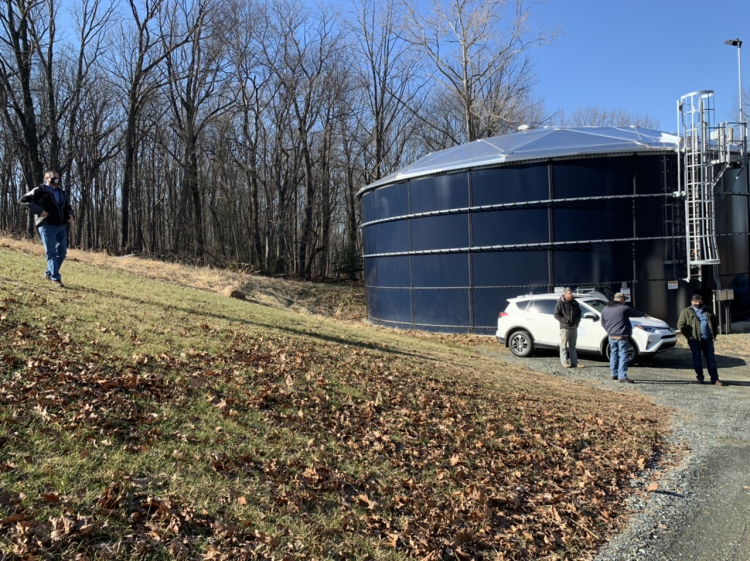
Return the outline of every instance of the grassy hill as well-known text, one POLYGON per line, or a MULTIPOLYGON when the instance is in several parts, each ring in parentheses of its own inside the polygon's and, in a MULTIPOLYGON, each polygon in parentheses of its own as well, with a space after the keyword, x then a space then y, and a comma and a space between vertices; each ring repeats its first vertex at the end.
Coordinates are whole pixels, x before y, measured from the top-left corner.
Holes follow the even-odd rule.
POLYGON ((612 533, 622 518, 629 482, 658 450, 665 414, 643 398, 606 392, 509 366, 496 357, 505 351, 489 338, 419 334, 380 328, 364 323, 363 288, 277 281, 233 273, 71 251, 62 271, 66 289, 44 281, 41 247, 4 238, 0 246, 0 558, 177 559, 489 559, 585 558, 612 533), (245 292, 246 301, 221 295, 228 287, 245 292))

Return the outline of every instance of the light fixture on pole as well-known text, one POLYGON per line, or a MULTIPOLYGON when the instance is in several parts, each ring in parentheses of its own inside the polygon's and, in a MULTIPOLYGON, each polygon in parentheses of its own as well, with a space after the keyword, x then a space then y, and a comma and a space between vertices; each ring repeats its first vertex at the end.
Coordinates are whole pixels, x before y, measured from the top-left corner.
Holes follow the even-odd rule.
POLYGON ((729 39, 725 41, 725 44, 737 47, 738 59, 738 73, 739 95, 739 111, 740 117, 739 121, 740 123, 744 122, 744 116, 742 106, 742 93, 741 70, 741 51, 742 41, 738 38, 733 39, 729 39))

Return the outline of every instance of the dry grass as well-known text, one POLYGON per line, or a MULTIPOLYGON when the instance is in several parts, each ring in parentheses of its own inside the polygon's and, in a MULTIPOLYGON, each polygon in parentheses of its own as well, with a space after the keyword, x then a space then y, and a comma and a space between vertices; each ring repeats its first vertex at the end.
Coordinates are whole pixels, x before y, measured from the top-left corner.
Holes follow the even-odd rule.
POLYGON ((630 479, 643 470, 660 447, 668 420, 665 412, 641 396, 613 394, 510 366, 482 352, 489 338, 407 333, 334 318, 336 309, 315 293, 291 294, 293 286, 306 291, 310 284, 267 279, 271 297, 251 291, 248 301, 218 295, 233 282, 246 288, 254 280, 231 273, 72 251, 63 273, 69 288, 61 290, 40 279, 43 266, 38 245, 4 239, 0 244, 0 446, 0 555, 10 558, 209 559, 587 559, 623 522, 630 479))
MULTIPOLYGON (((366 305, 363 285, 319 283, 274 278, 234 271, 205 267, 195 267, 132 256, 112 256, 102 252, 90 252, 72 249, 68 252, 68 260, 106 269, 110 271, 130 274, 157 281, 227 295, 233 291, 240 291, 250 301, 281 309, 288 309, 299 313, 322 315, 339 319, 358 320, 366 317, 366 305)), ((43 248, 39 242, 5 237, 0 237, 0 246, 30 254, 43 256, 43 248)))

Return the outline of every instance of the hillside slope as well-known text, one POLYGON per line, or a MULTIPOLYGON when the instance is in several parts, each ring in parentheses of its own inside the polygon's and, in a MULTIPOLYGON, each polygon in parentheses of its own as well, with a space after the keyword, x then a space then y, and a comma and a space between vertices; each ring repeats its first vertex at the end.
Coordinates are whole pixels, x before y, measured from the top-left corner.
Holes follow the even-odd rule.
MULTIPOLYGON (((317 314, 343 319, 360 319, 366 316, 365 294, 363 285, 341 283, 337 284, 315 283, 256 275, 235 271, 204 267, 194 267, 133 256, 110 256, 105 253, 70 250, 62 273, 72 261, 107 269, 113 273, 125 272, 139 277, 196 289, 227 295, 234 291, 239 291, 250 301, 278 308, 288 309, 305 314, 317 314)), ((40 243, 0 236, 0 247, 43 257, 43 249, 40 243)))
MULTIPOLYGON (((496 361, 483 352, 497 344, 489 339, 412 334, 371 326, 358 319, 336 319, 281 303, 268 305, 258 290, 245 301, 224 297, 210 289, 237 284, 223 273, 162 265, 73 252, 63 271, 67 289, 43 281, 43 263, 38 249, 2 239, 0 251, 0 435, 0 553, 68 558, 75 552, 92 558, 217 559, 351 559, 586 558, 615 531, 622 519, 629 480, 642 470, 660 446, 665 413, 641 397, 599 391, 496 361)), ((293 302, 312 301, 305 295, 290 297, 293 302)))

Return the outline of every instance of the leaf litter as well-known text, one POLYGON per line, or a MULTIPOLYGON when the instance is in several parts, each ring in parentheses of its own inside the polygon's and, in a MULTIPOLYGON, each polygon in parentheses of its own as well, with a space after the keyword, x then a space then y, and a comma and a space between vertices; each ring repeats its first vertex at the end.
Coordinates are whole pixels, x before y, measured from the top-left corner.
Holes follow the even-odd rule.
MULTIPOLYGON (((20 303, 7 292, 0 303, 4 316, 0 345, 0 536, 0 551, 15 558, 64 557, 76 551, 81 558, 128 559, 158 551, 174 559, 499 559, 586 558, 610 536, 624 520, 631 479, 644 469, 662 444, 663 412, 638 396, 618 396, 563 384, 551 385, 529 372, 475 358, 472 367, 452 355, 415 357, 356 344, 333 343, 279 332, 234 328, 223 333, 225 348, 213 353, 194 348, 180 354, 105 356, 57 326, 27 323, 14 319, 20 303), (55 473, 34 449, 91 474, 79 487, 55 473)), ((482 345, 473 340, 444 337, 445 344, 482 345)))

